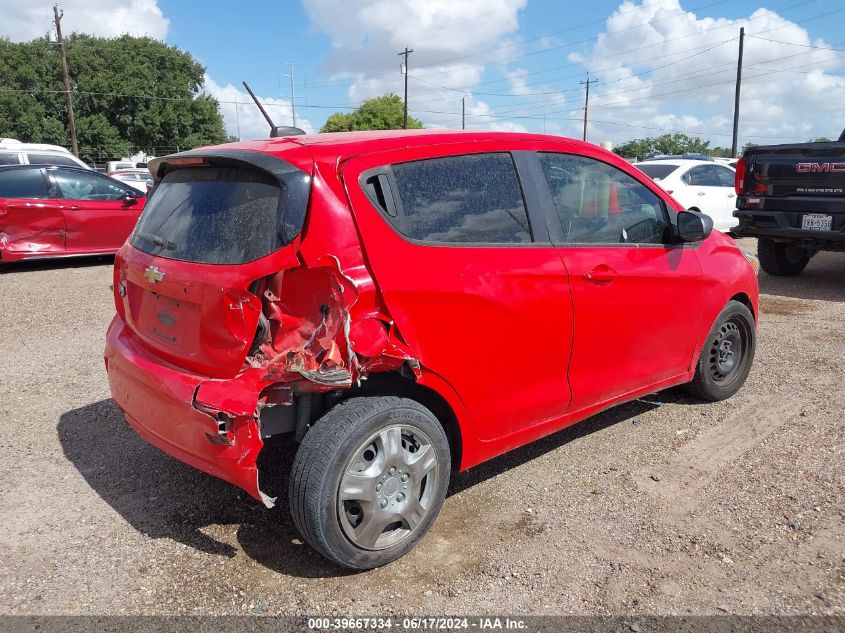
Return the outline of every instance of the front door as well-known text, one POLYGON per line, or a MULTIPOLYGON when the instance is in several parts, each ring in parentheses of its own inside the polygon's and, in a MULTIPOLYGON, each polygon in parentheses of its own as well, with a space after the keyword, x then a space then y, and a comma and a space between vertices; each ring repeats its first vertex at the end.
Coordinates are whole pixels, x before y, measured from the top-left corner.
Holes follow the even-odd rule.
POLYGON ((95 173, 83 170, 56 168, 47 171, 60 195, 67 229, 66 247, 69 252, 79 253, 90 252, 113 252, 121 247, 136 223, 142 206, 136 198, 140 193, 127 186, 95 173))
POLYGON ((475 144, 471 154, 459 154, 460 150, 429 147, 370 155, 349 160, 343 170, 344 182, 361 231, 366 254, 386 304, 401 333, 425 369, 438 375, 454 388, 466 408, 474 434, 484 440, 495 439, 564 415, 570 396, 566 375, 571 345, 572 313, 566 271, 558 254, 549 241, 545 221, 530 202, 532 193, 523 194, 513 155, 501 143, 490 143, 484 151, 475 144))
POLYGON ((612 165, 591 158, 561 153, 538 153, 540 162, 553 196, 563 230, 559 251, 569 272, 574 311, 574 341, 569 373, 572 396, 571 411, 587 408, 685 373, 691 367, 701 311, 701 270, 694 249, 674 244, 665 206, 653 187, 612 165))

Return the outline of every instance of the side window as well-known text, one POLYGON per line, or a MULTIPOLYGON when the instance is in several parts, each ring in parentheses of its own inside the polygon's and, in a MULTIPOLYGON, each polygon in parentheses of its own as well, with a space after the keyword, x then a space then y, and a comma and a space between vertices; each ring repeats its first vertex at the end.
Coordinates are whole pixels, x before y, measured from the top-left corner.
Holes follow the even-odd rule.
POLYGON ((76 200, 101 201, 112 201, 121 199, 128 193, 135 195, 127 188, 107 178, 83 171, 58 169, 49 171, 59 190, 62 198, 76 200))
POLYGON ((389 220, 403 233, 413 239, 434 242, 457 243, 530 243, 532 239, 524 201, 512 157, 507 153, 490 153, 436 158, 392 165, 392 170, 399 202, 398 208, 383 207, 389 220))
POLYGON ((47 187, 41 169, 10 169, 0 171, 0 198, 47 198, 48 194, 47 187))
POLYGON ((711 165, 701 165, 691 169, 685 176, 685 180, 689 185, 696 186, 721 186, 717 179, 715 171, 711 165))
POLYGON ((735 172, 723 166, 714 166, 719 184, 719 186, 726 187, 734 187, 735 181, 735 172))
POLYGON ((37 153, 27 152, 29 164, 70 166, 77 167, 81 166, 71 158, 60 154, 48 153, 37 153))
POLYGON ((0 152, 0 165, 15 165, 20 164, 19 154, 11 152, 0 152))
POLYGON ((617 168, 597 160, 575 155, 551 153, 538 153, 540 162, 551 191, 566 236, 565 241, 570 244, 617 244, 624 243, 659 244, 665 242, 668 226, 663 202, 659 196, 635 178, 617 168))

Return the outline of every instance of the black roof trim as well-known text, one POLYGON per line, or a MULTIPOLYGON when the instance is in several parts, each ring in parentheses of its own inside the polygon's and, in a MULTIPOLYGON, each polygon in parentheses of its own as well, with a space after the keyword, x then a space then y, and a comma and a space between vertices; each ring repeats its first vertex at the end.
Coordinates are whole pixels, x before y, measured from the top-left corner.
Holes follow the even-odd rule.
POLYGON ((190 158, 200 158, 211 165, 217 162, 229 162, 240 163, 264 171, 282 182, 293 172, 304 173, 299 168, 280 158, 260 151, 235 149, 214 148, 187 151, 150 160, 148 166, 150 172, 156 180, 161 179, 170 168, 178 165, 174 165, 177 159, 190 158))

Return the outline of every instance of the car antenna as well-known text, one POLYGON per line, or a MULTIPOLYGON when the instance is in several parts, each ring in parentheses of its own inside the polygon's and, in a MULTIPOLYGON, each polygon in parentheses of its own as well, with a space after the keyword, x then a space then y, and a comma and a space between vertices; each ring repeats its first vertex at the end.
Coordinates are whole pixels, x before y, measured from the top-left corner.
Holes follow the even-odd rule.
POLYGON ((270 137, 274 138, 286 136, 302 135, 306 133, 300 128, 288 126, 276 126, 273 121, 249 86, 246 81, 241 81, 249 94, 270 126, 270 137))

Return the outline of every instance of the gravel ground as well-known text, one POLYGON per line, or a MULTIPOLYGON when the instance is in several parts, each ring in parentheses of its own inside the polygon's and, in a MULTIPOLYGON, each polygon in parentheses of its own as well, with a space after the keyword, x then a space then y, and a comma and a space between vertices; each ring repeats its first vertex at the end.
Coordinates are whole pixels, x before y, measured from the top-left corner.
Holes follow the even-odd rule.
POLYGON ((746 387, 728 403, 698 404, 675 389, 627 404, 456 477, 440 518, 414 552, 386 568, 350 575, 325 562, 299 540, 284 506, 269 512, 237 489, 178 462, 137 438, 110 400, 101 355, 105 330, 112 314, 110 261, 99 260, 17 266, 0 275, 0 412, 5 422, 0 448, 0 614, 435 614, 439 613, 576 614, 844 614, 845 605, 845 386, 845 256, 821 253, 798 279, 776 279, 761 273, 762 311, 757 359, 746 387))

